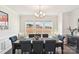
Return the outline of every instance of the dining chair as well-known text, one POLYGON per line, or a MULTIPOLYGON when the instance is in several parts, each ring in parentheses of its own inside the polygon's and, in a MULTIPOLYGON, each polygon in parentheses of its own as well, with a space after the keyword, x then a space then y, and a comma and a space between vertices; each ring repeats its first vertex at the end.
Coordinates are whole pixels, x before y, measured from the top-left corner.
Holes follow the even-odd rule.
POLYGON ((12 46, 12 54, 15 54, 15 50, 18 49, 19 51, 20 47, 20 44, 16 43, 15 45, 15 43, 18 39, 17 40, 17 36, 13 36, 8 38, 11 40, 12 46))
POLYGON ((42 34, 43 38, 48 38, 48 34, 42 34))
MULTIPOLYGON (((64 40, 65 36, 61 35, 58 35, 58 39, 62 41, 61 45, 60 43, 56 44, 56 45, 57 51, 60 46, 62 50, 64 50, 64 40), (61 46, 62 46, 63 47, 61 47, 61 46)), ((62 52, 63 55, 63 51, 62 52)))
POLYGON ((35 34, 29 34, 29 38, 33 38, 35 34))
POLYGON ((31 41, 29 40, 25 41, 20 41, 21 48, 21 52, 22 54, 25 53, 31 53, 32 49, 31 51, 31 41))
POLYGON ((45 40, 45 53, 52 53, 52 51, 54 55, 56 52, 55 47, 56 49, 56 40, 45 40))
POLYGON ((41 38, 41 34, 35 34, 35 36, 39 36, 37 37, 41 38))
POLYGON ((58 35, 58 39, 62 41, 63 41, 64 44, 64 38, 66 37, 62 35, 58 35))
POLYGON ((12 41, 10 42, 13 43, 17 40, 17 36, 13 36, 11 37, 8 38, 12 41))
POLYGON ((38 54, 44 53, 43 52, 43 41, 38 40, 34 40, 36 41, 33 41, 33 53, 38 54))

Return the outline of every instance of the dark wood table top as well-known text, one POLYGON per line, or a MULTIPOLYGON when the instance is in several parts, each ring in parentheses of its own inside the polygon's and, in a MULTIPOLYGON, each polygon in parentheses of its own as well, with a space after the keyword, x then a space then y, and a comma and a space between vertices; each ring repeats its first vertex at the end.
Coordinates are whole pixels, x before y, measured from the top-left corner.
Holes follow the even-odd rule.
MULTIPOLYGON (((42 40, 42 38, 38 40, 35 40, 31 38, 26 38, 28 39, 19 40, 19 39, 13 43, 19 43, 20 41, 24 41, 31 40, 31 44, 33 41, 44 41, 45 44, 45 40, 53 40, 50 38, 43 38, 42 40)), ((63 41, 57 39, 56 42, 57 43, 63 43, 63 41)))

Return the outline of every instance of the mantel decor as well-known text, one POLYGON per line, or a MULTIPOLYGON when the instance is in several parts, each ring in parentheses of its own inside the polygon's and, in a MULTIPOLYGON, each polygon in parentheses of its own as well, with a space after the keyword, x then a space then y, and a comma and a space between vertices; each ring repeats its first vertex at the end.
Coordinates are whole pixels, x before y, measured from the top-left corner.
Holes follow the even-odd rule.
POLYGON ((2 11, 0 11, 0 30, 3 30, 8 29, 8 14, 2 11))

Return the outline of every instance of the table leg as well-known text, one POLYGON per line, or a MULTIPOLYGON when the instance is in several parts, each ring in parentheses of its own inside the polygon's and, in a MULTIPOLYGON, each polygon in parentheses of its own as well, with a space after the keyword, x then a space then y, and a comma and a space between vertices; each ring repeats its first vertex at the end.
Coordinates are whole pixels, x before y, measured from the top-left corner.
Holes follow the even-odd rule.
POLYGON ((23 54, 23 51, 21 49, 21 54, 23 54))
POLYGON ((55 48, 53 53, 55 54, 56 52, 56 48, 55 48))
POLYGON ((61 46, 61 52, 63 55, 63 53, 64 48, 62 44, 61 46))
POLYGON ((15 54, 15 50, 17 50, 13 48, 12 50, 12 54, 15 54))

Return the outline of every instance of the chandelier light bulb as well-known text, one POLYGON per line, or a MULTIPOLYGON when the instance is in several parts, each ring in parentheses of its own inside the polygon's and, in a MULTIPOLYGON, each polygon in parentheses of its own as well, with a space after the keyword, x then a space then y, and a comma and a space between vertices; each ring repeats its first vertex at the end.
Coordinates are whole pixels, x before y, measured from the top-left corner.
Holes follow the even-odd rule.
POLYGON ((40 12, 41 16, 43 13, 41 10, 40 12))
POLYGON ((44 16, 47 14, 43 13, 43 17, 44 16))
POLYGON ((36 13, 35 11, 35 17, 40 18, 42 18, 47 15, 40 9, 40 7, 39 5, 39 9, 36 13))
POLYGON ((35 15, 36 17, 40 17, 39 16, 36 12, 35 15))

